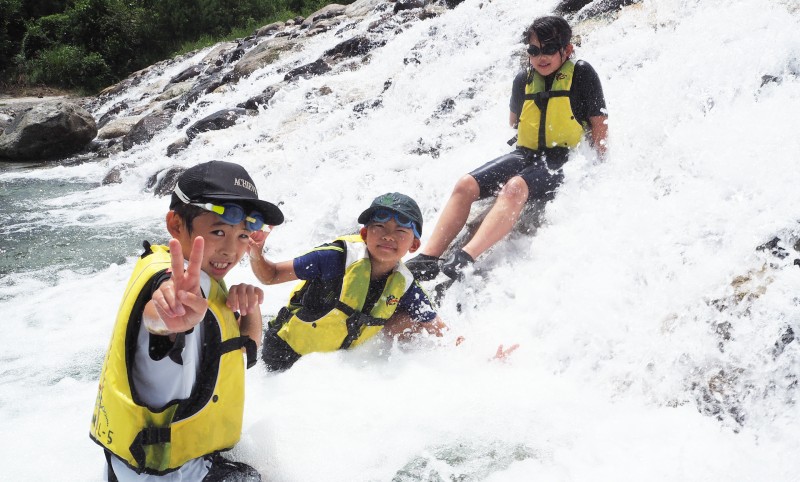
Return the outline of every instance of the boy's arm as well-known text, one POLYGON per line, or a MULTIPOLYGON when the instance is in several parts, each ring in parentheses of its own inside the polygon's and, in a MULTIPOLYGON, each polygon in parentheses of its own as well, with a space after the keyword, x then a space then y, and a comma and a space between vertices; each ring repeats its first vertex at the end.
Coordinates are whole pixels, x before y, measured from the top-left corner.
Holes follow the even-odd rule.
POLYGON ((142 321, 149 332, 158 335, 166 335, 185 332, 197 325, 204 318, 208 305, 207 300, 203 297, 200 287, 200 275, 204 244, 203 238, 199 236, 195 238, 189 261, 188 267, 184 270, 184 258, 180 243, 175 239, 170 240, 169 245, 170 249, 172 277, 159 286, 144 308, 142 321))
POLYGON ((267 234, 262 231, 258 231, 251 234, 249 256, 250 254, 251 267, 252 271, 259 281, 268 285, 281 283, 298 279, 294 269, 293 260, 285 261, 276 263, 266 259, 263 255, 263 249, 267 234))
POLYGON ((510 127, 515 128, 517 128, 519 120, 518 116, 515 112, 511 111, 509 113, 509 123, 510 127))
POLYGON ((404 311, 397 311, 388 319, 384 329, 386 334, 392 337, 397 337, 401 341, 407 341, 417 334, 424 332, 441 338, 448 329, 449 329, 443 321, 438 315, 433 319, 427 322, 418 322, 412 319, 409 313, 404 311))
POLYGON ((261 345, 263 327, 260 306, 263 301, 264 297, 263 291, 259 288, 248 284, 239 284, 230 287, 226 304, 232 311, 238 311, 240 314, 239 322, 241 335, 248 336, 255 341, 257 346, 261 345))
POLYGON ((595 116, 589 117, 590 128, 591 130, 592 144, 599 154, 600 154, 601 158, 604 157, 607 149, 607 143, 608 127, 607 122, 608 116, 595 116))

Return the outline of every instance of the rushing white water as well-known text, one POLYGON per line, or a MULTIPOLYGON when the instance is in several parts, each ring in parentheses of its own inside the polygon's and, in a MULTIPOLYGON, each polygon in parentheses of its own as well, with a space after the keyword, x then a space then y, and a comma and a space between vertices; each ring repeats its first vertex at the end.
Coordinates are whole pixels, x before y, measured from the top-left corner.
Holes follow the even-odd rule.
MULTIPOLYGON (((646 0, 606 21, 582 23, 577 57, 590 61, 602 78, 610 114, 609 160, 597 164, 587 148, 576 153, 566 167, 566 181, 535 237, 513 236, 481 260, 481 273, 451 288, 439 312, 452 329, 448 337, 402 348, 382 339, 354 351, 306 356, 286 374, 268 375, 260 366, 248 371, 244 434, 232 456, 256 466, 269 481, 717 481, 800 481, 800 460, 792 456, 800 442, 797 394, 798 341, 775 345, 800 319, 800 270, 793 265, 800 213, 800 140, 795 123, 800 104, 800 10, 797 0, 646 0), (488 360, 500 343, 521 345, 505 364, 488 360), (755 248, 778 235, 785 258, 755 248), (465 344, 453 346, 456 335, 466 336, 465 344), (764 74, 781 78, 762 85, 764 74)), ((100 481, 104 456, 87 437, 98 377, 115 313, 141 239, 165 242, 164 216, 168 201, 145 190, 146 178, 170 166, 221 158, 243 164, 253 174, 262 197, 280 203, 288 220, 268 238, 268 255, 285 260, 356 227, 356 217, 378 193, 397 190, 415 196, 426 214, 425 241, 457 177, 508 150, 507 104, 511 81, 521 62, 520 33, 531 20, 552 10, 556 2, 468 0, 443 16, 415 23, 372 52, 369 62, 354 70, 297 81, 280 91, 262 112, 226 130, 204 133, 174 159, 165 157, 165 147, 181 135, 176 123, 185 116, 194 120, 252 97, 283 78, 284 68, 310 62, 350 34, 325 33, 224 93, 206 95, 150 143, 106 160, 59 167, 7 168, 0 170, 2 254, 11 269, 0 270, 0 304, 4 333, 0 340, 0 479, 100 481), (110 167, 131 163, 120 184, 98 186, 110 167), (357 113, 353 106, 381 97, 382 106, 357 113), (439 109, 450 98, 454 108, 439 109)), ((263 312, 276 313, 292 286, 267 287, 263 312)), ((202 52, 147 80, 162 83, 202 57, 202 52)), ((227 281, 256 283, 245 262, 227 281)), ((97 115, 121 98, 138 99, 134 88, 106 104, 97 115)))

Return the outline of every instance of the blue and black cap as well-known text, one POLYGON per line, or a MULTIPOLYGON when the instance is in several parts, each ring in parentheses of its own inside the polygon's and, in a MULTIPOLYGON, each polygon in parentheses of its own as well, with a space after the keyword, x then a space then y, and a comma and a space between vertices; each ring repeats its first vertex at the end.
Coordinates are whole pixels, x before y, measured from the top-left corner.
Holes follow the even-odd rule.
POLYGON ((387 210, 395 214, 406 218, 415 224, 416 229, 415 233, 418 237, 421 235, 423 224, 423 219, 421 211, 417 203, 410 197, 401 193, 394 192, 381 195, 375 198, 369 208, 362 212, 358 218, 358 222, 366 225, 371 221, 376 213, 382 210, 387 210))

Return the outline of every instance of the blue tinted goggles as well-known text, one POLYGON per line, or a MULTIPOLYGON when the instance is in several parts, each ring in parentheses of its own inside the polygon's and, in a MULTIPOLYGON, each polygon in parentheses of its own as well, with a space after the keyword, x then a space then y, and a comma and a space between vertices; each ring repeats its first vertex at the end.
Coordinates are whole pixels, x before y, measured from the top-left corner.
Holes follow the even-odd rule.
POLYGON ((413 220, 404 214, 398 213, 385 209, 377 209, 372 215, 371 222, 384 223, 392 219, 394 219, 398 226, 405 228, 411 228, 416 238, 421 238, 417 225, 413 220))
POLYGON ((269 227, 264 222, 262 215, 258 212, 254 211, 247 215, 242 207, 235 204, 227 203, 220 205, 209 203, 187 203, 217 214, 226 224, 237 225, 243 221, 247 229, 251 231, 269 231, 269 227))

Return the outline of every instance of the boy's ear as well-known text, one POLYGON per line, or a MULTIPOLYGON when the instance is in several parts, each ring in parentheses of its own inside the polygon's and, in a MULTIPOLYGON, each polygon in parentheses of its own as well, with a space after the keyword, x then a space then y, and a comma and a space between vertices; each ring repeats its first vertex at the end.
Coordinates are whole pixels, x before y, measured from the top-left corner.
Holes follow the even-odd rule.
POLYGON ((366 226, 363 226, 360 230, 360 234, 362 239, 366 242, 367 236, 367 231, 368 231, 366 226))
POLYGON ((175 211, 171 210, 167 213, 166 218, 167 230, 173 238, 179 238, 180 234, 186 230, 186 226, 184 221, 175 211))
POLYGON ((421 240, 415 237, 409 250, 410 253, 413 253, 417 251, 421 245, 421 240))
POLYGON ((565 51, 566 58, 570 58, 571 56, 574 52, 574 45, 571 43, 570 43, 566 46, 565 51))

